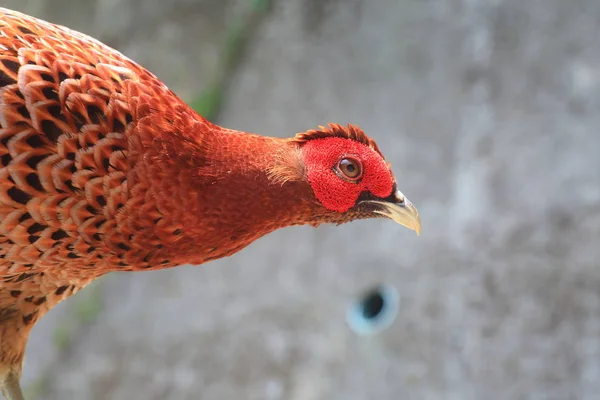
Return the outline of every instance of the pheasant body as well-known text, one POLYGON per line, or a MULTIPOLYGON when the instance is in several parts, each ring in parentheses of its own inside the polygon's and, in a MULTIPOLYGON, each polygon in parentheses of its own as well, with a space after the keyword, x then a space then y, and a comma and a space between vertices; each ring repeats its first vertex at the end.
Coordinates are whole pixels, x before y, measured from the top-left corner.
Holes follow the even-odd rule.
MULTIPOLYGON (((97 277, 112 270, 126 270, 176 266, 184 256, 176 242, 183 233, 185 214, 196 211, 198 205, 184 204, 189 195, 177 197, 177 191, 189 189, 178 185, 176 178, 190 169, 179 169, 186 163, 201 163, 191 147, 188 154, 180 154, 176 140, 186 140, 185 133, 214 130, 218 128, 193 112, 153 75, 117 52, 80 33, 3 9, 0 14, 0 283, 0 323, 12 319, 16 330, 26 330, 53 305, 71 295, 97 277), (180 135, 170 141, 156 141, 153 132, 169 133, 180 135), (170 158, 177 158, 177 163, 163 163, 170 158)), ((5 339, 12 334, 2 324, 0 328, 0 359, 7 359, 9 363, 21 359, 24 346, 16 346, 5 339)), ((204 262, 202 252, 196 251, 197 257, 183 261, 204 262)))
POLYGON ((29 330, 41 316, 59 302, 107 272, 166 268, 188 263, 199 264, 233 254, 260 237, 284 226, 342 222, 385 215, 418 231, 418 213, 396 188, 396 182, 374 141, 356 127, 333 125, 288 139, 273 138, 221 128, 194 112, 154 75, 115 50, 83 34, 23 14, 0 8, 0 388, 15 399, 20 398, 10 384, 18 381, 29 330), (410 222, 384 206, 388 202, 407 207, 410 222), (346 161, 353 162, 364 175, 356 179, 346 161), (345 191, 353 194, 339 202, 345 191))

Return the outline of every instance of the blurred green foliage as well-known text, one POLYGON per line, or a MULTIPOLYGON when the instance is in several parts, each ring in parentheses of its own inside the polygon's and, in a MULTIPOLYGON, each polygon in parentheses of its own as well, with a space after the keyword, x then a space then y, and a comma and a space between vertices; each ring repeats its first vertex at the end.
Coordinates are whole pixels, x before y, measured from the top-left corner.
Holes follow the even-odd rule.
POLYGON ((263 17, 272 9, 273 0, 251 0, 249 8, 243 16, 233 20, 227 29, 227 33, 221 50, 221 54, 215 71, 210 81, 202 92, 195 98, 191 100, 190 105, 195 111, 209 120, 214 121, 218 116, 227 87, 228 79, 232 74, 242 58, 250 40, 263 17))

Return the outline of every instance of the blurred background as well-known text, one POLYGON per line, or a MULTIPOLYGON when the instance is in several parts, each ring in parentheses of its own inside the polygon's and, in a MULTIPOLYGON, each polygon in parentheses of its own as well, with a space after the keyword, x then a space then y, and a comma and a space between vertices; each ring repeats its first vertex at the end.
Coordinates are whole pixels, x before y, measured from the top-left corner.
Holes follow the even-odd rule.
POLYGON ((600 265, 600 1, 586 0, 2 0, 2 5, 83 31, 116 48, 156 74, 186 101, 222 126, 284 137, 328 122, 357 123, 376 140, 394 167, 401 188, 420 210, 423 224, 421 237, 389 221, 361 221, 339 227, 298 227, 277 231, 230 258, 197 267, 185 267, 165 271, 109 275, 52 311, 34 329, 25 361, 24 384, 30 399, 244 399, 253 400, 466 399, 597 399, 600 392, 600 265), (375 284, 393 285, 399 293, 400 307, 394 323, 376 335, 360 336, 348 329, 345 312, 350 303, 375 284))

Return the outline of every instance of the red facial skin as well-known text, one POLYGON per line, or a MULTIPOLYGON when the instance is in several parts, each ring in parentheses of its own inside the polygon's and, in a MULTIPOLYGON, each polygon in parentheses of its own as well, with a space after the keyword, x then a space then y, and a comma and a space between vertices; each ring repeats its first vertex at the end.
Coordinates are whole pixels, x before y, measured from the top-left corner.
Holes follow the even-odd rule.
POLYGON ((333 137, 312 140, 306 143, 302 149, 306 165, 307 176, 315 195, 325 208, 332 211, 345 212, 355 205, 356 201, 361 193, 368 192, 377 197, 384 198, 392 193, 394 181, 388 166, 382 156, 373 149, 361 143, 343 138, 333 137), (362 177, 356 181, 343 178, 343 174, 335 171, 341 158, 349 156, 360 162, 362 170, 362 177))

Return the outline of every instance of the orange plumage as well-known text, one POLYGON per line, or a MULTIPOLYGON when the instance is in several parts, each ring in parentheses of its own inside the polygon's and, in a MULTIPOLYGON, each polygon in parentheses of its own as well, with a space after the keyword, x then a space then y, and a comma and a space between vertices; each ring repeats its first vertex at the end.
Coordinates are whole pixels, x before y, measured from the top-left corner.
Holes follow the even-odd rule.
POLYGON ((20 13, 0 8, 0 387, 10 399, 21 399, 18 383, 28 333, 35 322, 52 307, 106 272, 164 268, 188 263, 199 264, 233 254, 260 237, 279 228, 292 225, 348 222, 353 219, 387 216, 419 232, 418 212, 396 188, 395 178, 374 141, 356 127, 335 125, 299 134, 289 139, 272 138, 220 128, 194 112, 151 73, 116 51, 83 34, 20 13))

